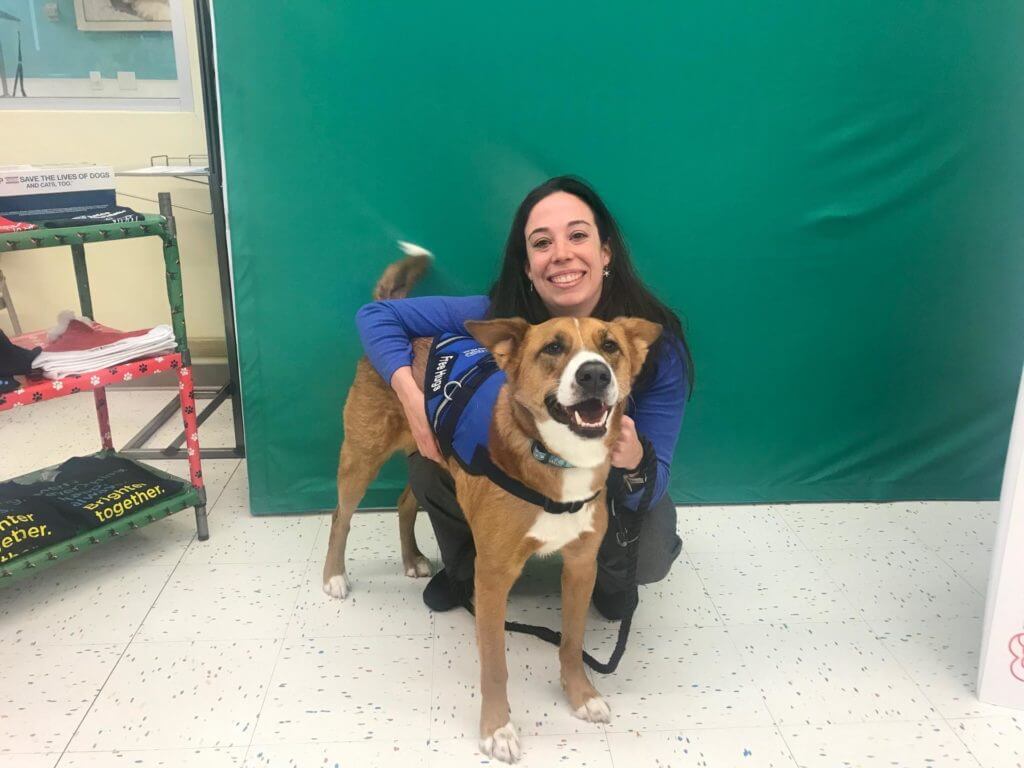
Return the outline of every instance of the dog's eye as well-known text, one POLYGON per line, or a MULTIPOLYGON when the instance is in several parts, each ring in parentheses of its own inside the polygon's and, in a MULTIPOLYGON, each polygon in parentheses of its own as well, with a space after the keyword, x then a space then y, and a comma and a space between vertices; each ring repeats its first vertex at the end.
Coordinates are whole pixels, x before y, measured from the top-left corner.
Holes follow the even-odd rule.
POLYGON ((614 340, 610 339, 606 339, 601 345, 602 352, 611 353, 616 353, 620 351, 620 347, 614 340))
POLYGON ((547 354, 554 355, 560 355, 563 351, 563 347, 561 343, 556 341, 550 343, 543 347, 542 352, 547 354))

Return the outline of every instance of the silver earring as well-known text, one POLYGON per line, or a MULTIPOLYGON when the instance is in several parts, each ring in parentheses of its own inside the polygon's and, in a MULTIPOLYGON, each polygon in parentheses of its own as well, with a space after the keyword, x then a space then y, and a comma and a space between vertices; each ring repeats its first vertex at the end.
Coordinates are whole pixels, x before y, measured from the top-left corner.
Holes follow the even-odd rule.
POLYGON ((610 268, 606 266, 603 270, 603 277, 606 278, 610 277, 611 273, 610 268))
POLYGON ((535 289, 532 281, 528 281, 529 283, 529 290, 532 294, 533 293, 535 289))

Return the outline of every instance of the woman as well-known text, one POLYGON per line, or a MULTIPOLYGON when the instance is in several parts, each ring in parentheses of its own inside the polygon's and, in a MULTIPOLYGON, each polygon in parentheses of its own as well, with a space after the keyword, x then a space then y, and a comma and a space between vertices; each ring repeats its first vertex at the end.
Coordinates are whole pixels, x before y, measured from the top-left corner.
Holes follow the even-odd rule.
MULTIPOLYGON (((408 459, 411 490, 430 516, 445 567, 427 584, 423 599, 432 610, 447 611, 472 593, 475 552, 471 532, 456 499, 452 477, 438 463, 441 457, 425 414, 423 393, 412 376, 410 339, 448 332, 464 333, 465 320, 516 316, 537 324, 554 316, 593 317, 609 320, 619 316, 642 317, 662 324, 665 332, 651 351, 633 389, 619 437, 611 452, 611 463, 626 480, 630 493, 621 501, 635 508, 648 484, 655 484, 639 544, 637 582, 648 583, 662 580, 681 550, 674 506, 667 493, 670 465, 692 379, 692 364, 680 322, 674 313, 652 295, 635 273, 618 226, 599 196, 585 183, 572 177, 555 177, 528 193, 515 215, 507 242, 501 272, 488 297, 431 297, 375 302, 361 308, 356 318, 360 338, 371 363, 399 396, 419 450, 408 459), (648 466, 641 435, 656 455, 656 472, 641 477, 637 468, 648 466)), ((611 527, 600 548, 594 604, 607 619, 622 618, 630 592, 625 554, 611 527)))

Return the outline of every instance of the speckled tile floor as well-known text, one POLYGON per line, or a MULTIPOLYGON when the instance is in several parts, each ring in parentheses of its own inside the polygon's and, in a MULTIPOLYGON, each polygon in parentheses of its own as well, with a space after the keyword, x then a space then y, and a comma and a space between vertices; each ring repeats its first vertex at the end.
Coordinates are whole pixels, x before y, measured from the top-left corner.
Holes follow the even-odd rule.
MULTIPOLYGON (((245 463, 221 460, 204 462, 210 491, 210 541, 199 543, 187 510, 0 591, 0 764, 6 768, 106 768, 110 766, 201 768, 286 766, 440 768, 491 764, 476 751, 477 665, 472 619, 462 611, 434 616, 421 605, 419 584, 399 574, 396 516, 375 512, 357 516, 349 554, 353 591, 345 602, 329 601, 318 584, 329 521, 326 516, 255 518, 248 514, 245 463)), ((998 511, 993 503, 911 503, 679 508, 685 553, 664 583, 644 588, 630 647, 617 674, 595 681, 613 709, 611 724, 593 725, 573 719, 560 693, 555 650, 532 638, 509 636, 510 696, 527 766, 690 766, 760 768, 858 766, 1024 768, 1024 714, 984 705, 974 695, 985 577, 998 511)), ((69 398, 3 415, 2 479, 95 448, 95 428, 90 403, 69 398)), ((510 617, 533 621, 557 617, 557 563, 533 563, 510 602, 510 617)), ((111 392, 114 439, 134 433, 167 399, 162 392, 111 392)), ((611 651, 616 626, 591 613, 587 645, 599 658, 611 651)), ((205 445, 229 443, 230 413, 224 407, 202 429, 205 445)), ((436 560, 436 548, 424 514, 418 520, 421 545, 436 560)), ((162 462, 161 467, 181 473, 183 463, 162 462)))

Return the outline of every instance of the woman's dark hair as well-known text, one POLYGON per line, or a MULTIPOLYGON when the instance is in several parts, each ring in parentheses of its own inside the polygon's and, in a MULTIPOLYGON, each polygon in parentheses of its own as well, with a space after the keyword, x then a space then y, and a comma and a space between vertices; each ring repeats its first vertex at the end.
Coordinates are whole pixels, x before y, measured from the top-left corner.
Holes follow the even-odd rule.
MULTIPOLYGON (((521 317, 534 324, 550 319, 551 315, 531 285, 525 269, 527 258, 525 227, 534 205, 555 192, 565 192, 578 198, 588 205, 594 215, 601 242, 609 247, 611 253, 610 276, 604 280, 601 296, 593 312, 595 318, 610 320, 620 316, 640 317, 661 324, 666 331, 655 347, 662 345, 668 332, 679 340, 679 345, 670 345, 682 354, 685 366, 688 390, 692 392, 694 374, 692 358, 680 320, 674 312, 654 296, 635 272, 626 243, 613 217, 599 196, 587 183, 573 176, 559 176, 545 182, 529 192, 516 211, 505 247, 501 270, 489 293, 490 302, 489 317, 521 317)), ((652 367, 646 364, 638 379, 645 379, 652 367)), ((653 349, 647 358, 650 364, 657 355, 653 349)))

